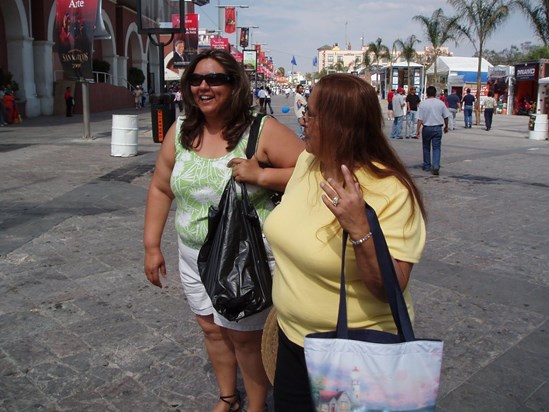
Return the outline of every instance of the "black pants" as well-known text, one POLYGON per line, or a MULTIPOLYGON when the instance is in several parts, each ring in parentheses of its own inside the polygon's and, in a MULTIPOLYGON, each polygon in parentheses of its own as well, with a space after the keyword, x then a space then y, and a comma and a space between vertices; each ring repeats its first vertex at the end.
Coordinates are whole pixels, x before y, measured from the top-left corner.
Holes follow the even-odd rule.
POLYGON ((493 116, 494 112, 494 109, 485 109, 484 111, 485 123, 486 129, 489 130, 491 129, 493 116))
POLYGON ((66 102, 66 115, 67 117, 71 117, 72 115, 72 109, 73 105, 72 103, 72 99, 67 99, 66 102))
POLYGON ((273 396, 274 400, 275 412, 315 412, 310 389, 303 348, 290 341, 280 329, 279 331, 279 338, 273 396))

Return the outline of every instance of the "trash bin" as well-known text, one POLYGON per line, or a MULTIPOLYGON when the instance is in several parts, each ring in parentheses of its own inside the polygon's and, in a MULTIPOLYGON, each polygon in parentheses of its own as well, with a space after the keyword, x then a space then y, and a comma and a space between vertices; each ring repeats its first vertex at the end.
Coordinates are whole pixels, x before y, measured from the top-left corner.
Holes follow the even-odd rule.
POLYGON ((536 114, 530 116, 529 127, 529 139, 536 140, 546 140, 548 136, 547 137, 548 131, 548 114, 536 114))
POLYGON ((175 103, 172 96, 168 94, 161 95, 154 95, 150 96, 152 123, 153 139, 155 143, 161 143, 170 127, 175 120, 175 103))
POLYGON ((111 156, 120 157, 128 157, 137 155, 138 147, 138 120, 137 115, 112 115, 111 156))

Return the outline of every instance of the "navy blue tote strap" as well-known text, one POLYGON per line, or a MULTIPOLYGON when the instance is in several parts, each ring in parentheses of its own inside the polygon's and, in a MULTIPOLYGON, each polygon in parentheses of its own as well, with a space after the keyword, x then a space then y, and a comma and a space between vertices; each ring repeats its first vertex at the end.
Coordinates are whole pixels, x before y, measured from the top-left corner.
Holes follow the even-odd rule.
MULTIPOLYGON (((365 203, 367 218, 374 243, 379 266, 391 311, 400 336, 403 341, 413 341, 415 338, 411 322, 404 298, 402 293, 388 247, 376 214, 373 208, 365 203)), ((338 318, 336 332, 338 338, 344 339, 348 339, 348 330, 345 283, 345 253, 348 237, 348 233, 344 231, 342 243, 341 281, 340 290, 340 297, 338 318)))

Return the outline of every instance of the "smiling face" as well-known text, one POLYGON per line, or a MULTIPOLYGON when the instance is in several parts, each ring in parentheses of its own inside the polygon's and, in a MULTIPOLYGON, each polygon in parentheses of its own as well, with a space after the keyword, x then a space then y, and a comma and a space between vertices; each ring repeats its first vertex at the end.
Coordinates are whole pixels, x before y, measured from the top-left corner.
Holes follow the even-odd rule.
MULTIPOLYGON (((206 118, 214 116, 222 116, 224 112, 229 113, 226 109, 228 102, 232 95, 233 87, 231 83, 218 86, 211 86, 204 80, 197 86, 191 86, 191 92, 196 105, 206 118)), ((225 73, 223 66, 214 59, 207 58, 198 63, 193 73, 204 75, 215 73, 225 73)))

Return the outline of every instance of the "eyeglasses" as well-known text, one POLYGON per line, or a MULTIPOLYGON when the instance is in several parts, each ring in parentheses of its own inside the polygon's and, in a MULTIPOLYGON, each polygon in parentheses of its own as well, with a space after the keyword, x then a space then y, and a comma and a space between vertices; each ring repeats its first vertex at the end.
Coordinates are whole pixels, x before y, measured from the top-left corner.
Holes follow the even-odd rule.
POLYGON ((233 82, 233 77, 229 75, 222 73, 210 73, 206 75, 196 74, 198 73, 194 73, 189 76, 189 82, 191 86, 200 86, 204 80, 210 86, 219 86, 227 84, 233 82))

